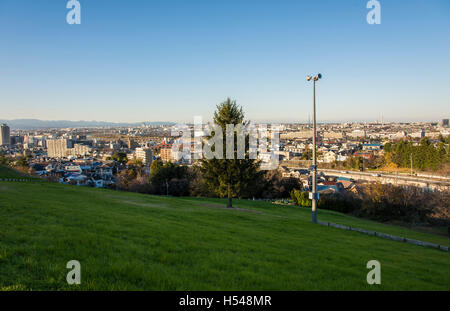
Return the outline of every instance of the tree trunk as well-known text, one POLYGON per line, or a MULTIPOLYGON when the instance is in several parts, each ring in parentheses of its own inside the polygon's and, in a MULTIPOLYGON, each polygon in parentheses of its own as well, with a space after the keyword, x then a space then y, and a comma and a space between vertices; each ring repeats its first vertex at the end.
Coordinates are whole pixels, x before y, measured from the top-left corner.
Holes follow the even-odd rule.
POLYGON ((228 185, 228 201, 227 208, 232 208, 232 198, 231 189, 231 185, 228 185))

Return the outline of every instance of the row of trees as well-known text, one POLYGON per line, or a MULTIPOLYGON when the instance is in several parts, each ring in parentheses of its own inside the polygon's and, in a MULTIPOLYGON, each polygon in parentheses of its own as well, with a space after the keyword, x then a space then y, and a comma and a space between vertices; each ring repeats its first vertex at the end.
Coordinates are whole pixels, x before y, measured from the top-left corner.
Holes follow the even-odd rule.
POLYGON ((376 169, 382 167, 384 164, 384 158, 382 157, 375 157, 375 156, 368 159, 358 156, 350 156, 344 161, 343 166, 343 168, 350 169, 358 170, 362 171, 368 169, 376 169))
POLYGON ((392 165, 393 164, 398 167, 411 167, 411 159, 414 168, 421 170, 431 169, 432 170, 436 170, 446 164, 450 163, 450 151, 449 144, 450 136, 445 139, 441 136, 439 142, 435 145, 427 138, 422 138, 418 146, 414 146, 411 141, 402 140, 396 143, 388 143, 384 146, 386 166, 392 165))
MULTIPOLYGON (((129 163, 128 169, 121 172, 117 175, 117 188, 121 190, 151 194, 177 196, 216 197, 227 197, 228 194, 225 187, 216 188, 215 182, 211 182, 212 176, 209 175, 210 180, 206 179, 203 175, 205 171, 204 167, 197 166, 191 167, 182 166, 171 162, 163 163, 159 160, 154 160, 150 168, 150 174, 147 173, 141 163, 129 163)), ((293 189, 298 189, 302 186, 296 178, 283 178, 280 172, 276 170, 270 171, 259 171, 257 175, 248 185, 233 185, 232 192, 232 196, 243 199, 250 198, 260 198, 267 199, 288 198, 293 189)))
POLYGON ((419 144, 415 147, 411 141, 401 140, 394 143, 389 142, 384 145, 384 156, 374 156, 368 159, 357 156, 350 156, 343 162, 337 162, 329 164, 323 164, 320 166, 339 169, 343 168, 356 170, 375 169, 379 169, 384 167, 397 168, 410 168, 412 164, 414 170, 438 170, 450 164, 450 136, 446 138, 440 136, 438 142, 434 143, 426 137, 421 139, 419 144))
POLYGON ((117 175, 117 185, 116 183, 117 189, 150 194, 182 196, 189 195, 189 184, 192 179, 190 176, 188 168, 177 164, 169 163, 164 164, 159 160, 155 160, 152 164, 150 169, 151 173, 149 175, 146 171, 146 168, 138 161, 129 162, 128 168, 117 175))
MULTIPOLYGON (((249 158, 249 135, 245 136, 245 159, 238 159, 237 152, 237 132, 234 133, 234 142, 233 157, 227 156, 226 135, 227 125, 242 126, 247 126, 242 108, 237 105, 235 101, 229 99, 218 105, 213 117, 213 122, 222 129, 222 146, 211 146, 211 152, 222 149, 222 159, 215 158, 211 159, 202 158, 195 167, 186 167, 171 163, 163 163, 155 160, 150 167, 150 175, 146 175, 142 166, 130 164, 128 170, 119 173, 117 185, 119 189, 164 195, 183 196, 218 196, 227 198, 227 207, 232 207, 232 198, 265 198, 269 199, 280 198, 288 198, 292 190, 301 186, 298 180, 293 178, 284 179, 278 171, 264 171, 260 169, 260 162, 249 158)), ((217 133, 213 133, 206 139, 210 139, 217 133)))

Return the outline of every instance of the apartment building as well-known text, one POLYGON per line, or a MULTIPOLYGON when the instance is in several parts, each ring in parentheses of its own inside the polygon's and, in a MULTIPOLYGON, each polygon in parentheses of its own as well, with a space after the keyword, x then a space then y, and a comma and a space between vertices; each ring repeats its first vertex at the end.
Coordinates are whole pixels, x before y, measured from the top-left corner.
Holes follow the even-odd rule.
POLYGON ((3 123, 0 127, 0 146, 9 146, 10 144, 10 129, 8 125, 4 124, 3 123))
POLYGON ((46 141, 47 149, 47 155, 52 158, 60 158, 67 157, 68 153, 68 149, 72 148, 72 141, 67 139, 51 139, 46 141))
POLYGON ((147 166, 151 165, 153 157, 152 149, 150 148, 136 148, 136 153, 135 151, 136 157, 136 159, 142 160, 143 164, 147 166))
POLYGON ((172 149, 170 148, 162 148, 160 151, 160 156, 162 161, 165 162, 172 161, 172 149))

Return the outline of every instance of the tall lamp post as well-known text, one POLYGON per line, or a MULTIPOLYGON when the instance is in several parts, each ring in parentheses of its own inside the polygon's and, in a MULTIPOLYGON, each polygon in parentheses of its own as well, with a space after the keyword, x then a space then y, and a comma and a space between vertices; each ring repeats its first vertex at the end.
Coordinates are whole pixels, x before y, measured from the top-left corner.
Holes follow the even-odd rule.
POLYGON ((322 78, 322 76, 320 73, 315 76, 307 76, 306 81, 313 81, 313 168, 312 193, 310 197, 312 200, 312 222, 317 224, 317 205, 319 196, 317 190, 317 163, 316 148, 317 150, 316 141, 317 134, 316 127, 316 116, 315 93, 315 82, 322 78))

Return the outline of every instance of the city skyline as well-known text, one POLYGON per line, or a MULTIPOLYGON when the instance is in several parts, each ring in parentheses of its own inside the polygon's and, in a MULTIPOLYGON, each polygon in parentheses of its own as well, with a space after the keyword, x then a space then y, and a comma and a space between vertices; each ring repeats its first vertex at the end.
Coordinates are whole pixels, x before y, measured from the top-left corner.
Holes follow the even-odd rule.
POLYGON ((306 122, 311 112, 312 89, 305 80, 307 74, 320 72, 325 76, 317 86, 318 120, 322 122, 374 122, 384 116, 385 122, 436 122, 449 116, 450 89, 449 63, 450 45, 450 4, 445 1, 409 1, 407 6, 382 0, 382 21, 380 25, 369 25, 366 21, 366 1, 308 3, 286 2, 282 7, 266 0, 253 4, 233 1, 213 4, 203 1, 186 4, 179 2, 168 4, 161 2, 125 5, 120 1, 81 1, 81 25, 67 25, 66 20, 66 2, 43 1, 33 2, 7 0, 0 3, 0 33, 8 49, 0 49, 0 63, 5 73, 0 77, 2 110, 2 119, 79 120, 95 120, 130 123, 154 121, 192 122, 194 115, 210 116, 216 105, 230 97, 245 107, 247 119, 257 122, 306 122))
MULTIPOLYGON (((72 122, 77 127, 85 127, 92 126, 96 127, 107 126, 139 126, 143 124, 152 126, 169 125, 178 123, 193 124, 193 119, 177 120, 154 120, 156 121, 145 120, 126 122, 102 120, 80 120, 58 119, 54 120, 34 119, 23 118, 23 119, 0 120, 0 123, 4 123, 8 125, 12 124, 13 127, 17 128, 16 123, 26 123, 26 127, 37 124, 40 125, 36 128, 41 128, 47 124, 51 125, 53 123, 58 125, 54 127, 64 127, 59 124, 69 123, 69 126, 72 122)), ((449 119, 448 117, 443 117, 439 119, 421 120, 406 120, 388 119, 379 117, 381 118, 376 118, 363 120, 359 119, 335 120, 324 120, 318 119, 317 122, 321 124, 340 124, 351 123, 386 124, 390 123, 394 124, 411 123, 440 123, 444 120, 449 119)), ((300 124, 312 124, 312 120, 310 119, 286 120, 272 119, 264 119, 256 120, 249 118, 245 118, 249 121, 256 123, 261 123, 300 124)), ((212 122, 211 118, 202 119, 204 124, 212 122)))

